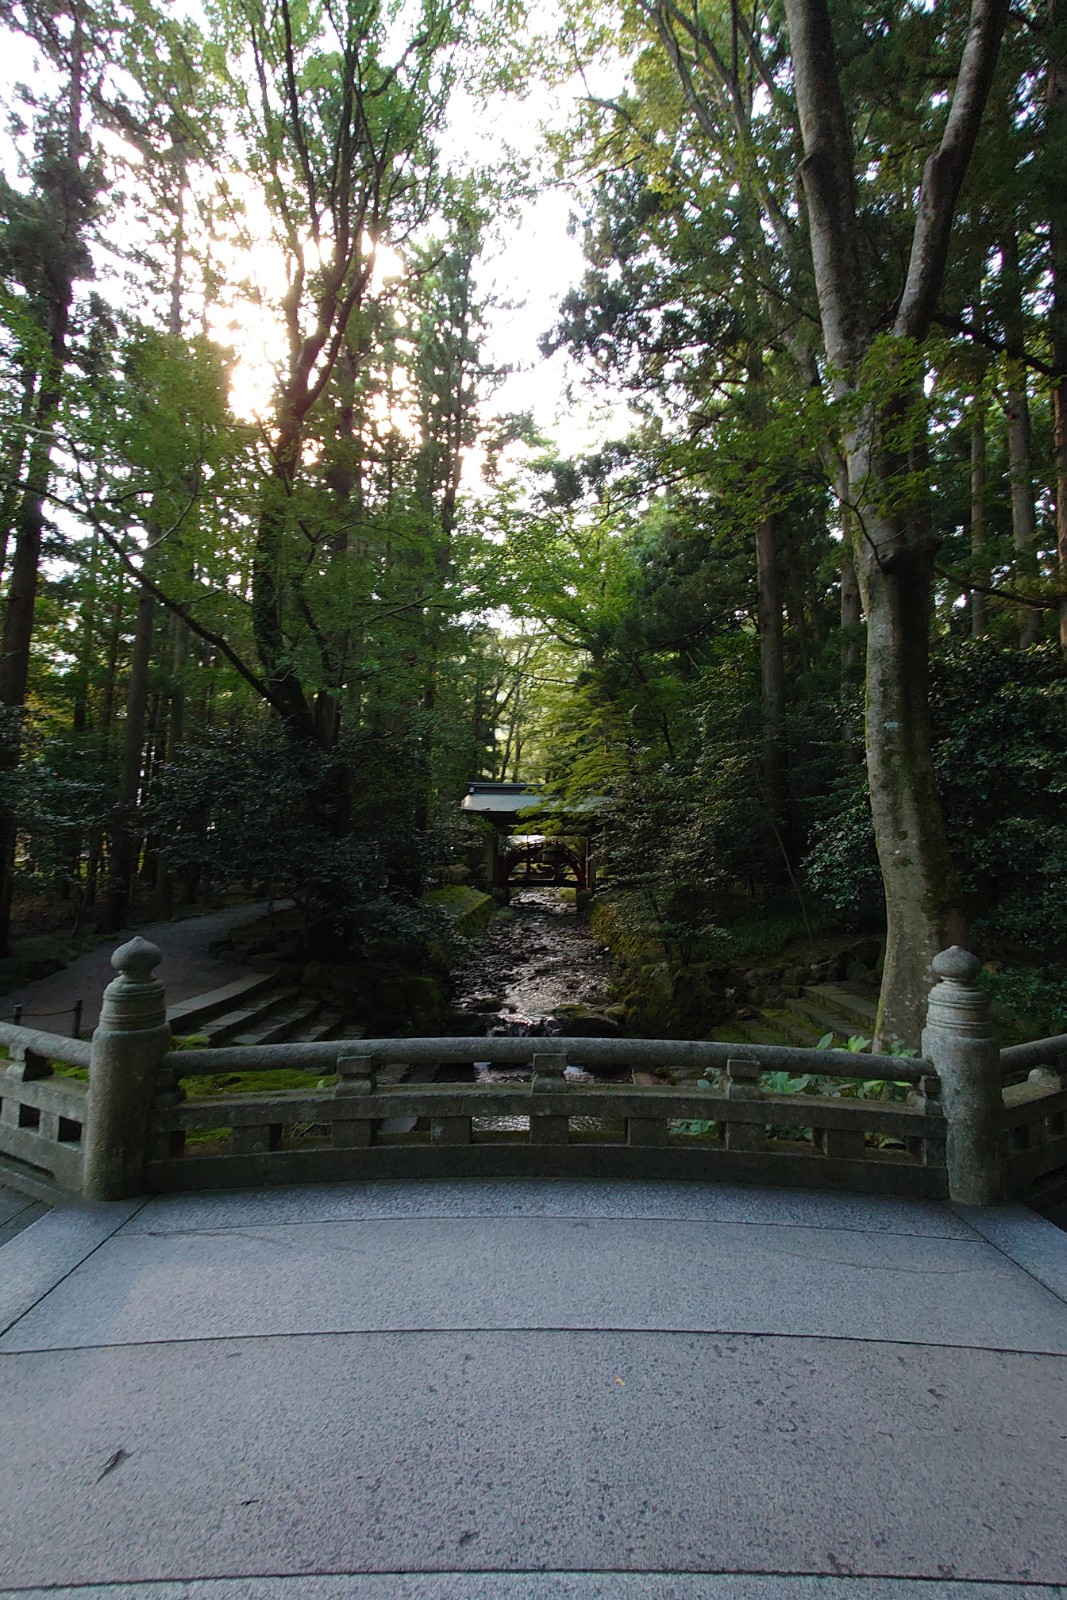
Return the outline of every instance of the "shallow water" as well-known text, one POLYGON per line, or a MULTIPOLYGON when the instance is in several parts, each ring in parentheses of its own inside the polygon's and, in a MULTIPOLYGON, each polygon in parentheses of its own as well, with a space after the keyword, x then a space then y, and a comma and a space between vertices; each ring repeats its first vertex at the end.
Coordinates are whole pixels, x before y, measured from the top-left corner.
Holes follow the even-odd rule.
MULTIPOLYGON (((559 1006, 578 1004, 597 1008, 611 1003, 610 985, 616 969, 608 950, 576 915, 575 907, 550 889, 530 889, 514 894, 508 913, 498 916, 466 965, 455 973, 454 1008, 469 1021, 469 1035, 541 1037, 568 1033, 567 1025, 554 1014, 559 1006)), ((510 1082, 530 1078, 532 1066, 492 1067, 487 1063, 475 1063, 474 1068, 451 1068, 438 1074, 453 1081, 510 1082)), ((504 1118, 475 1122, 475 1128, 526 1128, 528 1118, 504 1118)), ((570 1081, 592 1081, 593 1075, 578 1066, 568 1065, 567 1076, 570 1081)), ((616 1075, 598 1073, 596 1077, 610 1079, 616 1075)))
POLYGON ((566 1031, 554 1014, 559 1006, 580 1004, 597 1008, 611 1003, 610 988, 615 969, 607 949, 577 916, 574 907, 551 889, 531 889, 515 893, 509 910, 497 917, 483 940, 477 945, 469 963, 455 973, 455 1010, 483 1019, 486 1034, 560 1033, 566 1031))

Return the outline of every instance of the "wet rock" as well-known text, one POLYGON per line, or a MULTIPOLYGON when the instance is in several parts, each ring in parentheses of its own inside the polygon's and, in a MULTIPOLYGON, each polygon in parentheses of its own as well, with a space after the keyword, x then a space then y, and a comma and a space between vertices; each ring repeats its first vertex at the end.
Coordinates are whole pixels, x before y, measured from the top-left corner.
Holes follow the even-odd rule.
POLYGON ((554 1015, 559 1024, 561 1032, 570 1037, 615 1037, 621 1032, 620 1023, 602 1011, 580 1004, 556 1006, 554 1015))
MULTIPOLYGON (((496 918, 467 966, 455 974, 457 1010, 490 1009, 489 996, 496 1013, 507 1012, 509 1022, 524 1016, 533 1022, 553 1016, 558 1007, 580 1001, 588 1008, 595 997, 599 1001, 614 975, 613 963, 603 950, 602 944, 576 916, 573 907, 550 890, 522 891, 513 898, 510 919, 496 918)), ((609 1018, 617 1031, 621 1018, 609 1018)))

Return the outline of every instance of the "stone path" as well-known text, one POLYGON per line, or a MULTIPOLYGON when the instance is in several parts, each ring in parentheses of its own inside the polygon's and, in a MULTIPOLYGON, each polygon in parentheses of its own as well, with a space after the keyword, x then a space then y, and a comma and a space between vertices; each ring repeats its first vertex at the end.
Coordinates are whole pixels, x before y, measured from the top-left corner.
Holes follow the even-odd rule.
POLYGON ((0 998, 3 1015, 8 1019, 15 1003, 23 1004, 25 1023, 60 1033, 69 1032, 71 1012, 77 998, 83 999, 82 1037, 88 1037, 98 1020, 102 991, 115 975, 110 963, 113 950, 136 934, 157 945, 164 956, 158 972, 166 983, 168 1002, 173 1004, 219 986, 250 972, 249 966, 216 959, 209 953, 209 945, 216 937, 265 913, 267 904, 245 904, 178 920, 140 926, 115 936, 114 941, 85 953, 60 972, 25 985, 0 998))
MULTIPOLYGON (((60 1033, 69 1033, 74 1002, 83 999, 82 1037, 88 1037, 97 1023, 103 990, 115 974, 110 963, 113 950, 136 933, 154 942, 164 954, 159 972, 167 984, 168 1002, 172 1004, 197 995, 248 974, 252 968, 217 959, 209 953, 209 943, 221 934, 265 913, 267 903, 246 904, 179 920, 140 926, 77 958, 62 971, 25 985, 0 998, 0 1012, 8 1019, 15 1003, 23 1003, 25 1023, 60 1033)), ((42 1214, 46 1207, 0 1181, 0 1245, 42 1214)))
POLYGON ((690 1185, 469 1182, 465 1184, 368 1184, 178 1197, 50 1212, 0 1249, 0 1597, 142 1600, 1013 1600, 1067 1596, 1067 1236, 1020 1207, 987 1212, 874 1198, 690 1185))

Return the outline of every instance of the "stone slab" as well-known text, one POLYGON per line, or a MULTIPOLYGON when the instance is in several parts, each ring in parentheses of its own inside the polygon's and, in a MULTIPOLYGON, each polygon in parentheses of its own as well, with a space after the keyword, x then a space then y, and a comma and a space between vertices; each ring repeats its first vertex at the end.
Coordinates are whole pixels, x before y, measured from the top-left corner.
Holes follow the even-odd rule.
POLYGON ((126 1231, 108 1240, 0 1340, 4 1351, 231 1337, 378 1330, 440 1330, 468 1328, 652 1329, 812 1335, 1067 1353, 1067 1311, 1059 1300, 972 1232, 971 1242, 793 1227, 568 1217, 415 1218, 156 1235, 126 1231))
POLYGON ((6 1329, 73 1272, 139 1209, 140 1201, 66 1205, 49 1211, 0 1247, 0 1331, 6 1329))
POLYGON ((0 1183, 0 1226, 9 1222, 33 1203, 28 1197, 8 1186, 0 1183))
POLYGON ((945 1204, 880 1196, 694 1183, 637 1181, 606 1183, 565 1180, 478 1180, 417 1182, 399 1180, 276 1188, 155 1197, 126 1231, 166 1232, 387 1217, 512 1216, 634 1217, 651 1219, 757 1223, 966 1239, 974 1238, 973 1230, 945 1204))
POLYGON ((33 1222, 46 1214, 50 1208, 42 1202, 24 1197, 22 1208, 10 1216, 7 1221, 0 1223, 0 1248, 33 1222))
POLYGON ((1059 1298, 1067 1303, 1067 1235, 1060 1227, 1024 1206, 982 1207, 957 1206, 952 1209, 988 1241, 1059 1298))
POLYGON ((974 1350, 692 1334, 497 1332, 281 1338, 24 1354, 5 1358, 0 1491, 0 1580, 12 1587, 349 1573, 643 1572, 853 1575, 924 1579, 943 1600, 951 1582, 1067 1585, 1067 1361, 974 1350))
POLYGON ((1067 1586, 981 1584, 917 1580, 812 1577, 799 1575, 610 1573, 472 1573, 360 1575, 219 1580, 0 1590, 0 1600, 32 1600, 41 1595, 53 1600, 1067 1600, 1067 1586))

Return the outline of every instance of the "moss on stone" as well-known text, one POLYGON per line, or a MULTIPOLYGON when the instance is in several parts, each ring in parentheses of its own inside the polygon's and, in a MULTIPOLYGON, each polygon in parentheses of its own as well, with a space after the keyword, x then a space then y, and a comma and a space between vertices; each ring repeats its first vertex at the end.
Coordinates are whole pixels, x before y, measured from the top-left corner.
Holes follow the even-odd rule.
POLYGON ((467 885, 449 885, 428 892, 423 898, 425 903, 442 911, 452 920, 458 933, 466 937, 473 937, 485 931, 492 919, 496 908, 491 896, 467 885))

